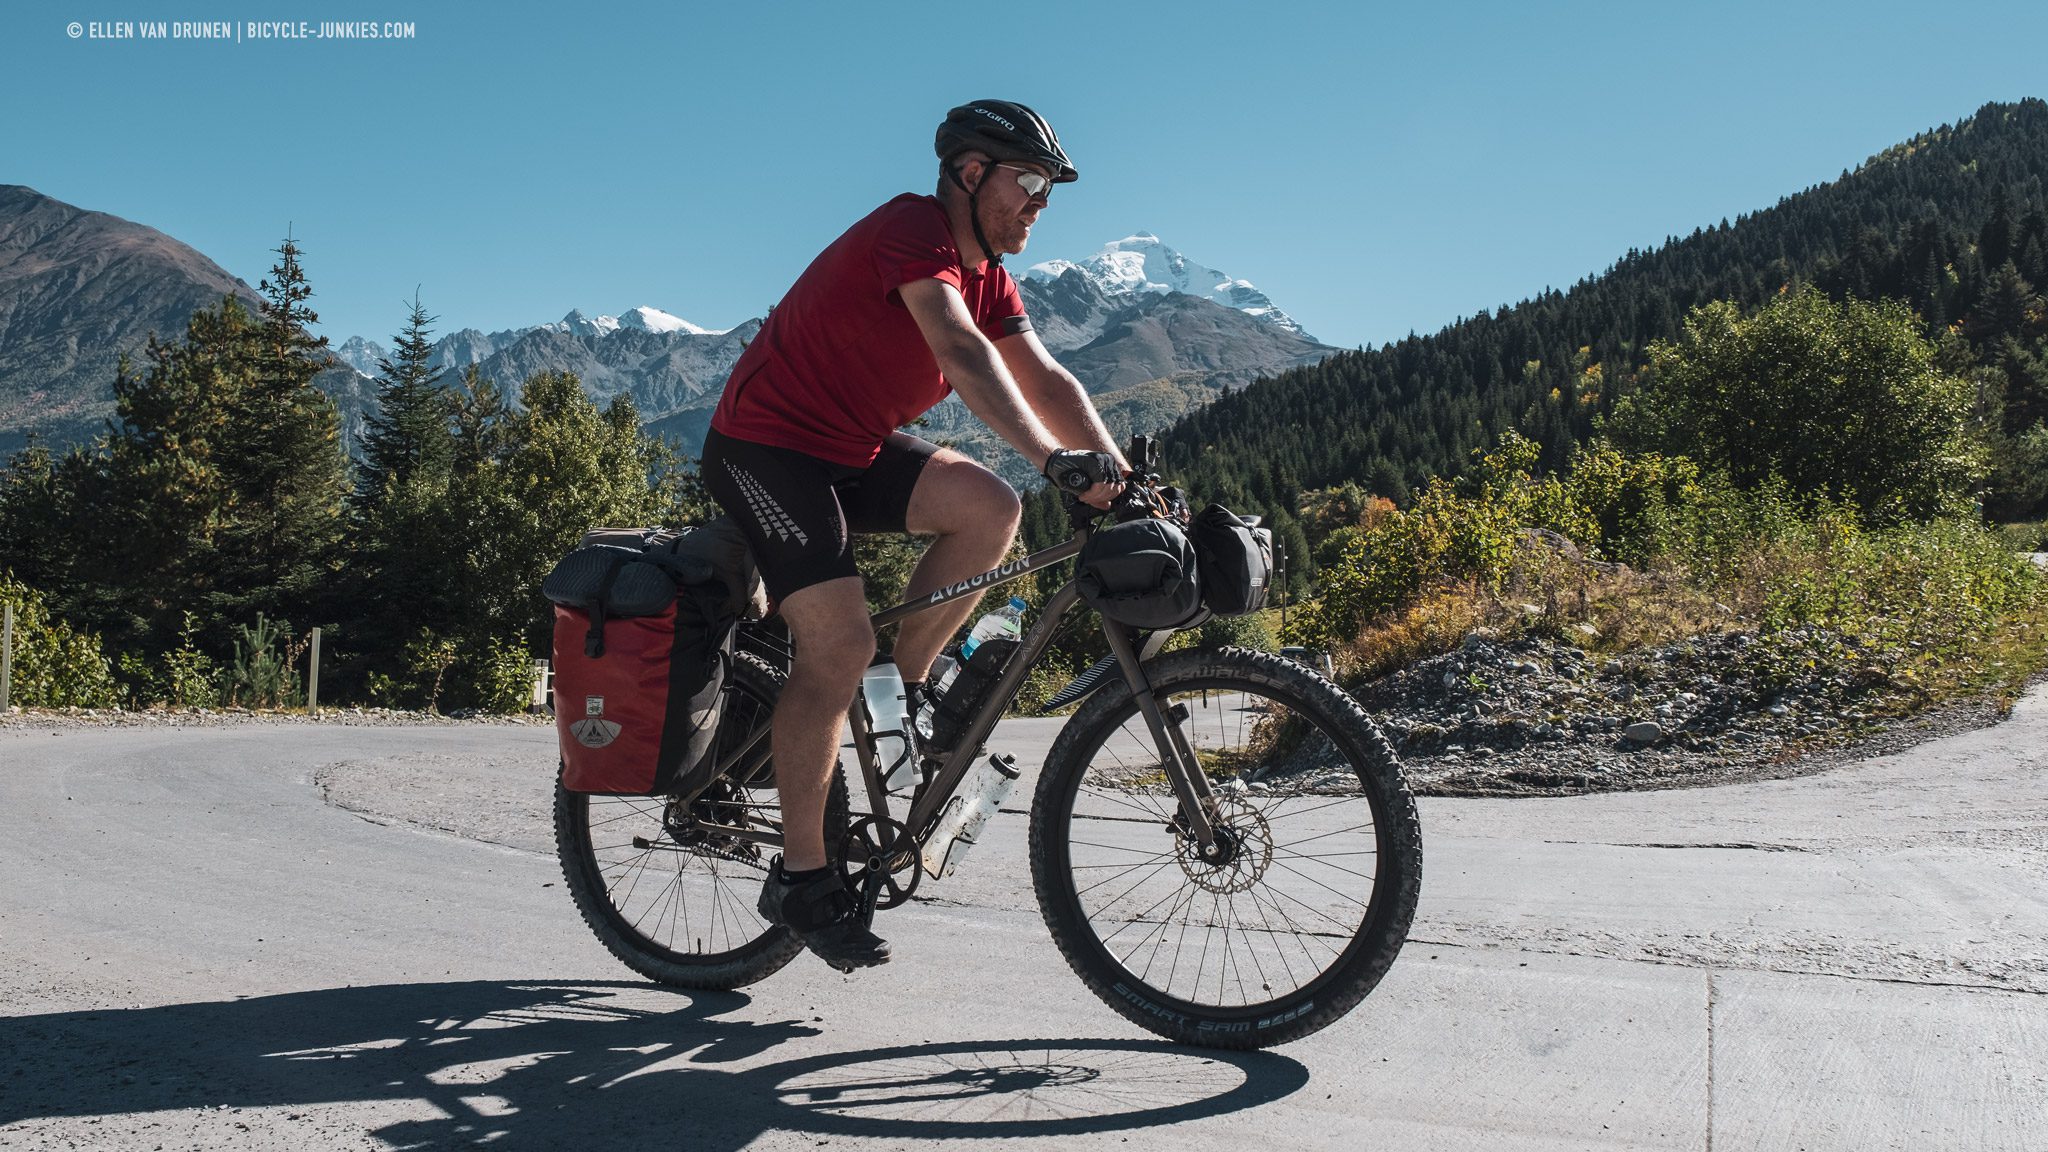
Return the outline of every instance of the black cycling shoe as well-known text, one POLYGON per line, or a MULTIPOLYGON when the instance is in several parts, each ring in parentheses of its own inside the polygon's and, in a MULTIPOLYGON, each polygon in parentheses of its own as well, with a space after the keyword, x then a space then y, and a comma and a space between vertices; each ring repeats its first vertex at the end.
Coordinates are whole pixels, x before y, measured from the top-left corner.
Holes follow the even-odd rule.
POLYGON ((846 972, 887 963, 891 956, 889 944, 875 935, 860 918, 858 902, 846 888, 836 868, 793 883, 784 882, 780 855, 771 863, 758 904, 759 913, 771 923, 788 926, 810 950, 835 969, 846 972))

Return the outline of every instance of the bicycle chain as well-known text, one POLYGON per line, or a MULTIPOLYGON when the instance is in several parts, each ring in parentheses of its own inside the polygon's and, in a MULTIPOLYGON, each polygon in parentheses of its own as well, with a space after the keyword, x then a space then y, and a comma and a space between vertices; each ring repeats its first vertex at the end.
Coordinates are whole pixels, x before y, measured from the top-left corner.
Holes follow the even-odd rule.
POLYGON ((748 866, 765 874, 768 870, 768 865, 757 856, 751 859, 731 849, 725 848, 706 842, 688 845, 678 842, 677 847, 681 850, 693 855, 713 857, 748 866))

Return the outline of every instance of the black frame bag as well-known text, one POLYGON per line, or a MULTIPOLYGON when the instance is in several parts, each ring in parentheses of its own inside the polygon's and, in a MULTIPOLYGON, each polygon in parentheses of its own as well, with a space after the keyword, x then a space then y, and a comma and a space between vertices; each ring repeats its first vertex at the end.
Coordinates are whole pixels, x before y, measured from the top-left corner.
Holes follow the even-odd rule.
POLYGON ((1202 600, 1218 616, 1244 615, 1263 609, 1269 593, 1274 569, 1274 548, 1271 530, 1253 525, 1221 505, 1212 503, 1193 519, 1191 533, 1200 564, 1202 600))
POLYGON ((1166 519, 1146 518, 1097 528, 1091 532, 1077 559, 1076 581, 1083 599, 1106 618, 1136 628, 1153 630, 1184 627, 1203 616, 1196 550, 1178 525, 1166 519))

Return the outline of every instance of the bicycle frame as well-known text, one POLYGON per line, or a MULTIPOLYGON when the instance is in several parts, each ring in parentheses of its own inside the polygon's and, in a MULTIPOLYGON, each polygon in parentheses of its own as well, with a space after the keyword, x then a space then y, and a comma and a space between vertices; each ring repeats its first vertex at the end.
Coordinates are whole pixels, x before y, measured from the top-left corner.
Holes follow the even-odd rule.
MULTIPOLYGON (((984 704, 968 724, 956 747, 914 796, 903 822, 921 849, 932 826, 967 775, 981 747, 1014 700, 1030 670, 1049 645, 1060 624, 1081 599, 1078 586, 1070 579, 1053 594, 1036 622, 1025 632, 984 704)), ((1102 629, 1151 731, 1189 832, 1207 851, 1214 842, 1211 815, 1214 794, 1176 717, 1167 715, 1153 695, 1141 667, 1171 632, 1153 632, 1141 656, 1127 627, 1102 618, 1102 629)), ((966 596, 975 596, 1078 554, 1087 538, 1086 528, 1067 541, 870 616, 877 629, 966 596)), ((888 819, 890 801, 864 707, 849 707, 848 719, 871 813, 888 819)), ((766 761, 768 725, 764 725, 716 766, 714 780, 730 774, 744 780, 766 761)), ((706 829, 780 848, 780 833, 705 823, 706 829)))

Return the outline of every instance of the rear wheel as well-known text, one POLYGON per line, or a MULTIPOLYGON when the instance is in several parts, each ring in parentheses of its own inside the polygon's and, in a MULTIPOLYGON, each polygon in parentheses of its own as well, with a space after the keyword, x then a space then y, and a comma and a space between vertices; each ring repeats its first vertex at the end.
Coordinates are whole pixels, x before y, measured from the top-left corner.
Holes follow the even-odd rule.
POLYGON ((1040 775, 1030 833, 1034 884, 1053 938, 1082 980, 1118 1012, 1153 1032, 1180 1042, 1232 1048, 1261 1047, 1306 1036, 1345 1014, 1378 983, 1402 945, 1420 891, 1421 847, 1416 812, 1390 746, 1363 710, 1340 688, 1292 661, 1239 649, 1171 654, 1146 666, 1156 697, 1174 715, 1216 793, 1214 847, 1206 853, 1181 817, 1152 736, 1129 689, 1119 682, 1095 696, 1062 730, 1040 775))
MULTIPOLYGON (((775 850, 706 825, 781 833, 781 815, 770 761, 742 781, 720 778, 692 802, 664 796, 611 796, 570 792, 557 782, 555 806, 556 842, 567 888, 591 931, 621 961, 651 980, 680 987, 730 989, 758 981, 780 969, 802 950, 801 942, 785 928, 763 921, 755 905, 775 850)), ((745 653, 736 656, 718 741, 721 756, 769 721, 784 677, 765 663, 745 653)), ((842 773, 835 769, 826 815, 826 842, 836 844, 847 825, 847 795, 842 773)))

